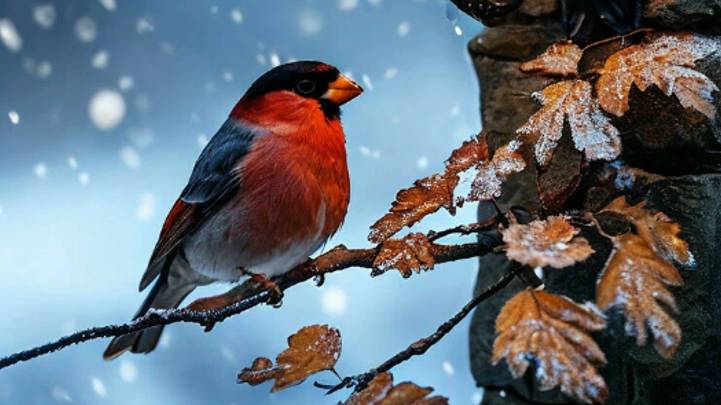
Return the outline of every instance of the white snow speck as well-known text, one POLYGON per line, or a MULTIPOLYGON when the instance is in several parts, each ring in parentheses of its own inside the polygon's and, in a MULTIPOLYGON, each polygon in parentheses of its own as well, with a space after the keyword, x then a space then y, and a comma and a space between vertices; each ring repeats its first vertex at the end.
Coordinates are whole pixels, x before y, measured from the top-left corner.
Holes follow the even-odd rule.
POLYGON ((149 146, 153 143, 155 138, 154 133, 151 129, 147 128, 135 128, 129 131, 129 137, 132 143, 139 148, 145 148, 149 146))
POLYGON ((78 39, 82 42, 88 43, 93 41, 97 35, 97 28, 95 22, 91 18, 87 17, 81 17, 76 21, 75 26, 75 32, 78 39))
POLYGON ((338 0, 338 8, 343 11, 350 11, 354 9, 358 6, 358 0, 338 0))
POLYGON ((0 19, 0 39, 8 49, 12 52, 19 52, 22 48, 22 40, 15 27, 11 20, 7 19, 0 19))
POLYGON ((238 362, 237 356, 235 354, 232 349, 224 345, 220 345, 220 353, 223 358, 230 363, 235 364, 239 363, 238 362))
POLYGON ((381 4, 382 2, 382 0, 368 0, 368 4, 369 3, 372 5, 377 6, 381 4))
POLYGON ((60 402, 64 402, 69 403, 73 402, 72 398, 69 394, 64 388, 56 386, 52 389, 51 394, 52 397, 55 401, 60 402))
POLYGON ((366 146, 360 145, 359 150, 362 156, 367 157, 374 159, 380 159, 382 153, 378 150, 372 149, 366 146))
POLYGON ((542 267, 538 266, 540 267, 535 267, 533 270, 535 275, 540 279, 543 280, 544 275, 544 271, 543 267, 542 267))
POLYGON ((156 29, 155 28, 151 21, 148 19, 144 17, 139 17, 136 22, 136 32, 140 34, 146 33, 148 32, 152 32, 156 29))
POLYGON ((480 405, 483 399, 483 393, 482 391, 480 392, 474 392, 472 395, 471 400, 472 404, 476 405, 480 405))
POLYGON ((98 377, 92 377, 91 379, 91 383, 93 391, 95 392, 97 396, 102 397, 106 397, 107 395, 107 390, 105 385, 102 380, 98 377))
POLYGON ((12 110, 8 112, 8 116, 11 123, 15 125, 18 125, 20 122, 20 117, 17 111, 13 110, 12 110))
POLYGON ((89 183, 90 179, 89 173, 85 172, 80 172, 78 175, 78 180, 81 185, 86 185, 89 183))
POLYGON ((406 22, 401 22, 398 26, 397 30, 398 34, 400 37, 404 37, 408 35, 410 31, 410 23, 406 22))
POLYGON ((169 348, 171 344, 172 340, 171 336, 172 336, 171 332, 166 330, 162 334, 158 344, 158 347, 163 350, 169 348))
POLYGON ((127 167, 134 170, 139 168, 141 164, 141 160, 139 155, 137 151, 131 147, 125 146, 120 149, 119 154, 120 158, 127 167))
POLYGON ((68 166, 73 170, 77 170, 79 166, 76 158, 75 157, 71 155, 72 156, 69 156, 67 160, 68 162, 68 166))
POLYGON ((197 138, 197 142, 198 146, 202 149, 208 144, 209 140, 208 136, 204 134, 200 134, 197 138))
POLYGON ((384 73, 384 78, 387 79, 392 79, 397 76, 398 72, 398 69, 394 67, 389 67, 391 68, 386 69, 384 73))
POLYGON ((425 156, 420 156, 416 161, 416 165, 419 170, 424 170, 428 167, 429 163, 429 159, 425 156))
POLYGON ((442 364, 442 368, 445 373, 449 376, 453 376, 455 373, 454 367, 453 366, 451 362, 446 360, 442 364))
POLYGON ((154 194, 147 192, 141 195, 139 203, 136 210, 136 217, 141 221, 147 221, 151 219, 155 213, 156 204, 156 200, 154 194))
POLYGON ((55 9, 53 5, 48 4, 36 6, 33 10, 33 18, 36 23, 42 28, 47 29, 51 28, 54 24, 57 14, 55 9))
POLYGON ((150 106, 151 106, 150 100, 146 95, 142 94, 141 94, 137 96, 135 101, 135 105, 138 110, 142 112, 146 112, 150 110, 150 106))
POLYGON ((119 373, 122 380, 127 383, 131 383, 137 380, 138 372, 137 368, 134 363, 129 360, 123 360, 119 366, 119 373))
POLYGON ((109 60, 110 56, 107 50, 100 50, 92 57, 91 64, 93 68, 99 69, 103 69, 107 67, 109 60))
POLYGON ((363 74, 361 78, 363 82, 370 91, 372 91, 374 88, 370 78, 367 74, 363 74))
POLYGON ((36 73, 38 77, 42 79, 46 78, 50 76, 52 72, 52 66, 50 62, 48 61, 43 61, 39 63, 38 64, 36 68, 36 73))
POLYGON ((500 397, 505 398, 507 394, 506 394, 505 390, 501 390, 499 393, 500 397))
POLYGON ((309 35, 317 34, 319 32, 323 29, 324 22, 322 16, 313 10, 306 9, 300 12, 298 22, 299 27, 302 32, 309 35))
POLYGON ((456 25, 454 27, 454 31, 457 36, 462 36, 463 34, 463 32, 460 26, 456 25))
POLYGON ((256 55, 256 59, 259 65, 264 65, 267 63, 265 55, 261 54, 257 54, 259 55, 256 55))
POLYGON ((33 169, 35 175, 39 178, 43 178, 47 176, 48 171, 47 167, 44 163, 40 162, 35 165, 33 169))
POLYGON ((270 63, 272 67, 275 67, 280 65, 280 58, 278 54, 274 52, 270 54, 270 63))
POLYGON ((232 9, 230 13, 230 17, 233 22, 237 24, 241 24, 243 21, 243 15, 240 9, 235 8, 233 9, 232 9))
POLYGON ((209 10, 211 14, 217 14, 219 10, 218 6, 214 5, 212 5, 209 10))
POLYGON ((460 113, 460 105, 456 104, 454 105, 453 105, 449 111, 449 114, 452 116, 458 116, 460 113))
POLYGON ((115 0, 99 0, 99 1, 101 4, 106 10, 111 11, 111 12, 116 10, 116 4, 115 0))
POLYGON ((163 52, 168 55, 174 55, 175 51, 175 49, 173 45, 167 42, 162 42, 160 45, 163 52))
POLYGON ((127 76, 121 76, 118 81, 118 88, 122 91, 127 91, 133 88, 134 86, 134 81, 132 77, 125 75, 127 76))
POLYGON ((126 108, 125 102, 121 94, 113 90, 102 89, 95 94, 90 101, 88 110, 91 121, 101 130, 109 130, 119 125, 125 116, 126 108))
POLYGON ((229 71, 224 71, 223 74, 223 79, 227 82, 232 82, 234 79, 233 73, 229 71))
POLYGON ((347 306, 347 299, 345 291, 336 287, 328 287, 324 289, 322 297, 322 310, 326 315, 335 316, 344 314, 347 306))

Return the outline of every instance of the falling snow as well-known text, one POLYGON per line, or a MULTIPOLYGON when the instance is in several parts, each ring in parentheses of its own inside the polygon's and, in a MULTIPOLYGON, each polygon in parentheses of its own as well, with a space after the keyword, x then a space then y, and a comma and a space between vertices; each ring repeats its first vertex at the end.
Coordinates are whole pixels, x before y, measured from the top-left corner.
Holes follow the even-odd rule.
POLYGON ((338 0, 338 8, 343 11, 350 11, 355 9, 358 5, 358 0, 338 0))
POLYGON ((11 123, 15 125, 18 125, 20 122, 20 117, 17 111, 13 110, 12 110, 8 112, 8 116, 11 123))
POLYGON ((270 54, 270 63, 272 67, 275 67, 280 65, 281 64, 279 55, 276 53, 274 52, 270 54))
POLYGON ((381 155, 381 154, 380 150, 372 149, 366 146, 361 146, 360 145, 359 150, 362 156, 374 159, 380 159, 381 155))
POLYGON ((397 30, 398 34, 400 37, 404 37, 408 35, 410 31, 410 23, 406 22, 401 22, 398 26, 397 30))
POLYGON ((103 381, 98 377, 92 377, 91 380, 91 385, 93 390, 96 394, 98 396, 103 398, 107 396, 107 390, 105 385, 103 381))
POLYGON ((386 69, 384 73, 384 78, 387 79, 392 79, 397 76, 398 72, 398 69, 393 67, 386 69))
POLYGON ((124 92, 129 90, 133 88, 134 86, 134 81, 132 77, 128 76, 121 76, 118 81, 118 87, 120 90, 124 92))
POLYGON ((97 35, 97 28, 95 22, 91 18, 87 17, 81 17, 76 21, 75 28, 76 37, 82 42, 87 43, 94 41, 97 35))
POLYGON ((152 32, 156 29, 155 28, 151 21, 148 19, 144 17, 139 17, 136 22, 136 32, 140 34, 146 33, 148 32, 152 32))
POLYGON ((124 118, 126 110, 125 102, 121 94, 113 90, 104 89, 97 92, 90 101, 88 110, 90 118, 97 128, 104 130, 109 130, 118 126, 124 118))
POLYGON ((99 1, 106 10, 111 11, 111 12, 116 10, 116 4, 115 0, 99 0, 99 1))
POLYGON ((322 16, 313 10, 302 10, 299 15, 298 24, 301 31, 306 34, 311 35, 319 33, 323 28, 324 23, 322 16))
POLYGON ((50 76, 52 72, 52 66, 50 62, 48 61, 42 61, 37 64, 35 72, 38 77, 39 78, 44 79, 50 76))
POLYGON ((22 40, 14 25, 11 20, 5 19, 0 19, 0 39, 8 49, 12 52, 17 52, 21 50, 23 45, 22 40))
POLYGON ((37 6, 33 9, 33 19, 41 28, 48 29, 54 25, 56 17, 56 11, 54 6, 50 4, 45 5, 41 5, 37 6))
POLYGON ((232 21, 237 24, 241 24, 243 21, 243 15, 240 9, 235 8, 231 10, 230 15, 231 21, 232 21))
POLYGON ((362 80, 368 90, 372 91, 374 88, 372 82, 370 78, 367 74, 363 74, 361 77, 362 80))
POLYGON ((78 180, 81 185, 86 185, 88 184, 90 180, 90 176, 89 173, 85 172, 82 172, 78 173, 78 180))
POLYGON ((68 392, 64 388, 57 386, 53 388, 51 392, 51 396, 55 401, 60 402, 64 402, 69 403, 73 402, 72 398, 68 392))
POLYGON ((197 142, 198 146, 202 149, 208 144, 209 140, 208 136, 204 134, 200 134, 197 138, 197 142))
POLYGON ((72 156, 69 156, 67 160, 68 162, 68 166, 73 170, 77 170, 79 166, 77 161, 75 157, 71 155, 72 156))
POLYGON ((109 55, 108 51, 104 50, 100 50, 92 57, 91 64, 93 68, 99 69, 103 69, 107 67, 109 62, 110 55, 109 55))
POLYGON ((141 164, 141 160, 139 154, 134 148, 127 146, 120 148, 119 154, 121 161, 129 168, 134 170, 139 168, 141 164))
POLYGON ((345 313, 347 305, 347 299, 345 291, 336 287, 325 287, 322 296, 322 310, 326 315, 333 316, 343 315, 345 313))
POLYGON ((156 199, 153 193, 146 192, 140 196, 140 200, 136 209, 136 217, 141 221, 146 221, 150 220, 154 216, 156 209, 156 199))
POLYGON ((428 157, 424 156, 420 156, 416 161, 416 167, 420 170, 425 170, 429 165, 429 161, 428 157))
POLYGON ((445 374, 451 377, 455 374, 455 371, 453 366, 451 362, 446 360, 442 364, 442 368, 445 374))
POLYGON ((47 176, 48 171, 47 166, 43 163, 41 162, 36 164, 33 169, 35 175, 39 178, 43 178, 47 176))
POLYGON ((127 383, 131 383, 137 380, 138 374, 138 370, 134 363, 129 360, 123 360, 119 366, 119 373, 122 380, 127 383))

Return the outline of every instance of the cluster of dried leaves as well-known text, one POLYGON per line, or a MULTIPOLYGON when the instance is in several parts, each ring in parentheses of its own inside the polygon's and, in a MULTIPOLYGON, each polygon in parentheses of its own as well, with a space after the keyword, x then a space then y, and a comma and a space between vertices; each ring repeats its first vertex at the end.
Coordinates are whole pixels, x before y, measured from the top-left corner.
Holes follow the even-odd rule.
POLYGON ((441 396, 428 396, 432 393, 433 389, 429 387, 421 387, 411 382, 403 382, 393 386, 393 375, 387 371, 379 374, 362 390, 352 395, 343 405, 398 405, 402 404, 419 405, 444 405, 448 404, 448 399, 441 396))
POLYGON ((636 231, 613 237, 614 249, 599 279, 596 300, 599 307, 605 310, 615 307, 621 308, 626 316, 626 332, 636 336, 637 345, 644 345, 648 337, 647 327, 651 332, 656 350, 663 356, 670 359, 676 351, 681 341, 681 329, 674 319, 668 314, 668 310, 678 312, 674 298, 667 286, 679 286, 684 283, 678 269, 671 263, 675 262, 692 267, 694 260, 686 242, 679 237, 680 227, 661 212, 647 211, 644 202, 632 206, 627 203, 625 197, 620 197, 603 209, 625 216, 634 226, 636 231))
MULTIPOLYGON (((695 70, 695 62, 721 50, 718 40, 688 33, 652 33, 647 35, 641 43, 628 46, 611 55, 600 70, 591 72, 598 77, 594 87, 591 81, 578 79, 557 82, 534 94, 543 106, 517 132, 521 137, 534 144, 536 161, 544 167, 548 162, 567 124, 576 148, 584 153, 587 160, 613 160, 621 154, 621 146, 618 131, 601 110, 621 118, 628 110, 630 90, 633 85, 643 92, 653 84, 668 96, 674 95, 685 108, 696 110, 712 120, 716 113, 713 94, 720 89, 706 76, 695 70)), ((520 65, 522 71, 552 76, 578 76, 578 64, 585 52, 567 41, 551 45, 540 57, 520 65)))
MULTIPOLYGON (((667 311, 678 312, 674 297, 667 287, 683 285, 683 278, 673 262, 693 267, 695 261, 686 242, 679 237, 680 226, 661 212, 646 209, 645 202, 630 206, 624 197, 618 197, 600 212, 611 212, 624 218, 632 225, 632 231, 616 236, 608 236, 615 245, 597 282, 596 305, 604 311, 618 306, 626 316, 626 333, 636 337, 637 345, 645 345, 650 331, 659 354, 667 358, 673 357, 681 341, 681 329, 667 311)), ((590 305, 582 307, 569 299, 540 291, 524 290, 506 303, 496 319, 496 334, 492 360, 494 364, 504 357, 514 378, 522 377, 532 360, 541 390, 551 389, 557 386, 564 392, 584 402, 602 402, 607 394, 606 384, 594 368, 605 363, 603 354, 588 333, 605 328, 603 317, 590 305)), ((594 252, 586 239, 578 236, 579 230, 571 225, 565 217, 557 216, 523 225, 514 223, 502 231, 508 258, 528 266, 562 268, 587 259, 594 252)), ((599 225, 598 231, 605 234, 599 225)))

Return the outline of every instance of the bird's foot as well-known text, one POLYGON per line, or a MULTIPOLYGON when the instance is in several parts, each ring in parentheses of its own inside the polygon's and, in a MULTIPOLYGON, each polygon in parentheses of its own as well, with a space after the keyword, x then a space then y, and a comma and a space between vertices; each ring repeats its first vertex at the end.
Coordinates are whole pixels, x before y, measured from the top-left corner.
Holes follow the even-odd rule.
POLYGON ((277 283, 276 283, 265 275, 261 274, 252 273, 250 274, 251 280, 260 286, 265 290, 269 292, 268 304, 272 305, 273 307, 278 308, 282 305, 282 301, 284 294, 280 288, 277 283))

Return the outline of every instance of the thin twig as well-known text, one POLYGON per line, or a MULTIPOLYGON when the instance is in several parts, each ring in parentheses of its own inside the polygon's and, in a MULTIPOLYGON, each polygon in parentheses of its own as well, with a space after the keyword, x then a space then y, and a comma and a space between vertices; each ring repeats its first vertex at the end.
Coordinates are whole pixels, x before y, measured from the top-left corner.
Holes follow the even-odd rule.
MULTIPOLYGON (((231 304, 216 309, 201 311, 187 309, 155 310, 131 322, 86 329, 34 348, 12 354, 0 359, 0 369, 50 353, 57 351, 72 345, 95 339, 119 336, 154 326, 167 325, 181 322, 198 324, 208 329, 213 325, 256 306, 268 302, 272 294, 266 290, 262 290, 231 304)), ((297 267, 284 275, 274 279, 281 291, 312 278, 352 267, 372 268, 379 247, 364 249, 349 249, 344 246, 339 245, 324 254, 297 267)), ((483 238, 475 243, 453 245, 431 244, 432 252, 436 263, 455 261, 485 255, 501 243, 497 238, 483 238)))
POLYGON ((379 374, 390 370, 397 365, 409 359, 414 356, 423 354, 439 341, 457 325, 477 306, 482 302, 501 290, 510 283, 516 274, 516 271, 509 271, 479 294, 475 296, 458 312, 453 317, 441 324, 433 334, 418 340, 411 344, 405 349, 385 361, 378 366, 362 374, 344 378, 339 384, 328 390, 327 395, 344 388, 348 388, 355 387, 353 391, 357 392, 365 388, 369 382, 379 374))
POLYGON ((461 225, 438 232, 432 230, 428 232, 427 237, 432 242, 452 234, 468 235, 471 234, 492 229, 497 223, 497 216, 493 216, 481 222, 463 225, 461 225))

